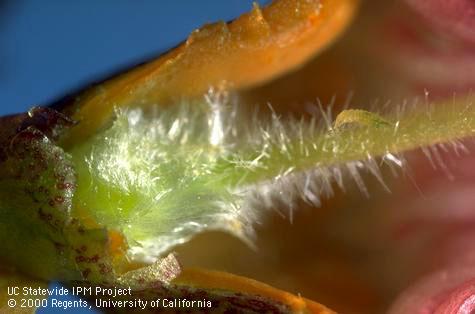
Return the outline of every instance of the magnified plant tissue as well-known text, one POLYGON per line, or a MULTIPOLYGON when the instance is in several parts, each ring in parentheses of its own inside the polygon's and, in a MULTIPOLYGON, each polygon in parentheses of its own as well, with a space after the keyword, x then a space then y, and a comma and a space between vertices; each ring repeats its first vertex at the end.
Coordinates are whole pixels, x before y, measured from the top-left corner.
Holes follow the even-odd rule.
POLYGON ((18 269, 5 277, 14 282, 19 274, 42 280, 61 280, 65 283, 129 287, 150 297, 167 296, 210 299, 214 306, 207 311, 329 313, 470 313, 475 310, 475 214, 475 169, 474 165, 475 107, 472 89, 475 83, 475 2, 468 0, 443 1, 435 0, 362 1, 285 1, 280 0, 263 9, 257 8, 230 24, 215 24, 196 31, 184 44, 160 58, 91 89, 70 100, 2 119, 0 161, 0 234, 10 242, 1 245, 3 262, 18 269), (290 293, 245 278, 205 269, 231 272, 264 282, 290 293))

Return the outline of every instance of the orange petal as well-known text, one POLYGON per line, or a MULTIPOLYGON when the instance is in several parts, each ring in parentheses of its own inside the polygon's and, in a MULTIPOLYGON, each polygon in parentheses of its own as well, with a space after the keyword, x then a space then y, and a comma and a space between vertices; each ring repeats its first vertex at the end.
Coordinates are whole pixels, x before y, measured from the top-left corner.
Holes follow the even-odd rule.
POLYGON ((220 22, 205 26, 193 32, 184 43, 153 61, 143 65, 94 87, 76 97, 69 109, 74 112, 73 118, 81 122, 78 126, 74 126, 65 143, 79 141, 92 134, 108 120, 114 107, 129 106, 145 106, 153 104, 168 104, 178 100, 203 95, 209 87, 219 85, 225 82, 229 89, 241 89, 262 83, 301 65, 312 56, 327 46, 345 29, 354 13, 358 0, 277 0, 261 10, 257 5, 248 13, 229 23, 220 22))
POLYGON ((223 272, 198 269, 186 269, 171 283, 179 285, 184 285, 201 289, 214 291, 215 290, 222 290, 235 292, 252 295, 257 295, 287 305, 295 313, 331 314, 335 312, 318 303, 306 299, 278 289, 257 281, 243 277, 223 272))

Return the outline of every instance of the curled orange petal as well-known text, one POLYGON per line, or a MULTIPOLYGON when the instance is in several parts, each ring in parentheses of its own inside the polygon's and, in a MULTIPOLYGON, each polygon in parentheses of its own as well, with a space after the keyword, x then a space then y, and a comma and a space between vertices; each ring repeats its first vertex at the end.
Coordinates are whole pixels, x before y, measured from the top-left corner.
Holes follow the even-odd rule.
POLYGON ((145 106, 153 104, 168 104, 174 101, 203 95, 209 87, 225 83, 230 90, 241 89, 262 83, 299 66, 331 43, 347 26, 357 6, 357 0, 277 0, 262 9, 255 5, 250 12, 229 23, 220 22, 208 25, 194 31, 185 42, 157 59, 98 85, 77 96, 67 107, 72 111, 73 118, 82 122, 69 133, 66 143, 76 142, 90 135, 107 121, 114 107, 131 106, 145 106))

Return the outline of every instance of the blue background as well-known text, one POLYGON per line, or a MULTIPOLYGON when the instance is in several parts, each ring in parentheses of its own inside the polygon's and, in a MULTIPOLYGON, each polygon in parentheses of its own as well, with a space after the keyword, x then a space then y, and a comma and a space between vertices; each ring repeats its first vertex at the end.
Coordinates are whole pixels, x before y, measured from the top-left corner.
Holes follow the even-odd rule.
MULTIPOLYGON (((220 20, 229 20, 252 8, 252 0, 236 0, 162 1, 142 0, 138 1, 110 0, 97 1, 33 0, 0 0, 0 115, 24 111, 35 105, 44 105, 90 82, 99 80, 125 67, 147 60, 183 40, 194 29, 205 23, 220 20)), ((55 309, 39 309, 38 313, 57 313, 66 311, 55 309)), ((73 309, 67 313, 95 313, 93 311, 73 309)), ((268 2, 261 0, 261 4, 268 2)))
POLYGON ((0 114, 23 111, 32 106, 46 104, 71 91, 83 86, 88 83, 105 77, 123 68, 148 59, 185 39, 192 30, 205 23, 220 20, 229 20, 250 9, 252 5, 252 0, 223 0, 176 1, 142 0, 138 1, 112 0, 95 1, 91 0, 77 1, 53 0, 0 0, 0 114))

